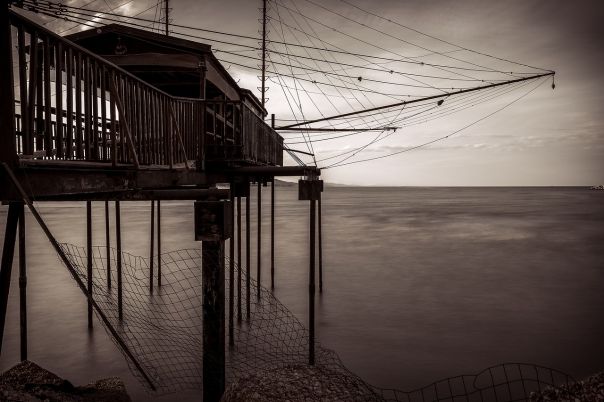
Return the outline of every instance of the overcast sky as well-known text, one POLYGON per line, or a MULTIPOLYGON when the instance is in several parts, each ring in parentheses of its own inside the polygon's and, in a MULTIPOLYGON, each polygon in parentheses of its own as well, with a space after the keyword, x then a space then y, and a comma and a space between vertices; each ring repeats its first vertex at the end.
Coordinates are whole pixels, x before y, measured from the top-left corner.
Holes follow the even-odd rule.
MULTIPOLYGON (((551 90, 551 80, 504 110, 448 139, 417 150, 370 162, 323 170, 323 176, 328 182, 369 185, 591 185, 604 183, 604 101, 602 76, 604 56, 604 2, 597 0, 562 1, 540 0, 486 1, 481 0, 381 1, 349 0, 351 2, 389 19, 474 50, 556 71, 556 90, 551 90)), ((257 36, 260 1, 225 0, 215 1, 170 0, 173 22, 181 24, 257 36)), ((382 155, 407 148, 453 132, 503 106, 533 88, 529 86, 504 98, 488 102, 468 112, 406 128, 356 155, 352 160, 382 155)), ((294 2, 308 16, 346 32, 410 57, 418 57, 418 50, 389 40, 369 29, 362 29, 303 0, 294 2)), ((417 42, 419 37, 411 32, 355 9, 339 0, 326 0, 319 3, 330 9, 393 35, 417 42)), ((314 143, 317 160, 364 144, 376 134, 368 133, 339 140, 314 143)), ((320 37, 350 51, 378 55, 386 54, 336 32, 316 26, 320 37)), ((268 110, 279 118, 292 118, 283 93, 274 83, 270 83, 268 110)), ((259 83, 253 71, 225 63, 243 87, 255 90, 259 83)), ((118 10, 132 15, 156 2, 135 1, 118 10)), ((301 101, 307 118, 320 117, 308 100, 301 101)), ((424 38, 422 44, 438 51, 446 51, 447 46, 424 38)), ((100 8, 122 4, 123 0, 101 0, 91 5, 100 8)), ((328 114, 335 114, 327 102, 317 94, 318 107, 328 114)), ((233 50, 233 46, 213 44, 213 48, 233 50)), ((386 99, 372 98, 377 105, 389 103, 386 99)), ((291 0, 280 0, 283 6, 293 7, 291 0)), ((83 2, 74 0, 70 3, 79 5, 83 2)), ((152 10, 144 15, 154 17, 152 10)), ((274 7, 270 12, 276 18, 274 7)))

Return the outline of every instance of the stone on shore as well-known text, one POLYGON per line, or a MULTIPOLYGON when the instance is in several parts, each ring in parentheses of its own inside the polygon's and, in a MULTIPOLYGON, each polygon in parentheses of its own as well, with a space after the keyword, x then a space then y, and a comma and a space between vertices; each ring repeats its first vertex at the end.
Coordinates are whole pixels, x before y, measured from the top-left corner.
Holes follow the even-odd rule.
POLYGON ((225 392, 221 401, 226 402, 291 402, 312 401, 333 402, 345 401, 349 402, 372 401, 384 401, 366 383, 351 373, 341 370, 336 370, 320 366, 297 365, 266 370, 246 377, 232 383, 225 392))
POLYGON ((103 379, 84 386, 75 386, 68 381, 41 367, 30 361, 23 361, 0 375, 0 401, 23 401, 74 402, 86 401, 105 402, 131 402, 123 383, 118 377, 103 379))

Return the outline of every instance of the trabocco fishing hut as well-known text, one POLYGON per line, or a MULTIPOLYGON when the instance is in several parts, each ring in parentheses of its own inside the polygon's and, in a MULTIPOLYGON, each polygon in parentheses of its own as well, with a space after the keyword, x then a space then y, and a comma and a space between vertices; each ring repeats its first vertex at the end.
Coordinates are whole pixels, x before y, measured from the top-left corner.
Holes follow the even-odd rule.
MULTIPOLYGON (((314 363, 314 325, 313 320, 315 206, 322 190, 319 170, 311 166, 283 166, 284 139, 265 121, 267 113, 262 104, 250 91, 240 88, 216 58, 208 45, 114 24, 61 37, 12 10, 8 5, 0 8, 0 200, 9 205, 2 255, 0 297, 0 343, 3 335, 16 237, 19 233, 19 278, 21 313, 21 359, 27 359, 26 277, 24 207, 28 207, 88 300, 88 325, 92 326, 93 309, 123 352, 153 389, 154 383, 95 300, 92 277, 91 209, 93 200, 105 202, 106 238, 109 244, 109 202, 115 202, 118 308, 122 319, 120 201, 149 200, 152 204, 152 223, 157 218, 157 231, 151 226, 151 245, 156 244, 161 255, 160 200, 193 200, 195 217, 191 235, 202 242, 202 257, 199 263, 202 274, 203 304, 203 384, 204 401, 219 401, 225 386, 225 325, 233 332, 234 242, 236 237, 240 264, 250 276, 250 184, 257 184, 258 222, 261 217, 261 188, 271 184, 271 284, 274 285, 274 176, 300 176, 300 199, 310 200, 310 284, 309 363, 314 363), (87 206, 87 227, 88 275, 81 277, 35 208, 34 202, 51 201, 85 201, 87 206), (241 261, 241 197, 246 207, 246 262, 241 261), (229 273, 228 322, 225 318, 225 271, 229 273), (225 267, 225 241, 231 238, 229 267, 225 267), (217 183, 230 183, 230 189, 217 189, 217 183)), ((150 256, 150 289, 162 286, 161 259, 157 258, 155 272, 153 245, 150 256)), ((261 255, 258 251, 256 278, 260 296, 261 255)), ((258 247, 261 243, 261 224, 257 223, 258 247)), ((250 282, 246 280, 248 304, 250 299, 250 282)), ((239 275, 238 293, 241 301, 241 279, 239 275)))

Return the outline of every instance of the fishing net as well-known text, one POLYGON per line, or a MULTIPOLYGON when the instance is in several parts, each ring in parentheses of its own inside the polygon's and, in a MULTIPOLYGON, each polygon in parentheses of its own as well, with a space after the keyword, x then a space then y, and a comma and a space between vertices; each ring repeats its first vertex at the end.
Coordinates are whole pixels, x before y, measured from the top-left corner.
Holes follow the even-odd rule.
MULTIPOLYGON (((316 366, 308 366, 308 330, 269 290, 262 287, 243 270, 233 263, 233 330, 231 334, 226 319, 226 373, 227 389, 224 400, 229 401, 333 400, 360 401, 498 401, 505 402, 530 400, 531 392, 573 382, 569 376, 553 369, 527 364, 505 364, 489 368, 478 374, 452 377, 413 391, 404 391, 373 387, 345 368, 335 352, 316 344, 316 366)), ((123 353, 125 347, 129 349, 160 394, 202 388, 202 306, 201 249, 187 249, 161 254, 161 286, 158 286, 157 260, 151 272, 149 259, 125 253, 121 253, 122 319, 119 314, 118 297, 117 253, 115 249, 95 246, 92 255, 93 298, 124 343, 115 342, 123 353)), ((63 243, 61 247, 83 281, 87 280, 87 249, 63 243)), ((229 317, 229 260, 225 259, 226 316, 229 317)), ((133 373, 146 387, 150 386, 131 359, 127 358, 133 373)))

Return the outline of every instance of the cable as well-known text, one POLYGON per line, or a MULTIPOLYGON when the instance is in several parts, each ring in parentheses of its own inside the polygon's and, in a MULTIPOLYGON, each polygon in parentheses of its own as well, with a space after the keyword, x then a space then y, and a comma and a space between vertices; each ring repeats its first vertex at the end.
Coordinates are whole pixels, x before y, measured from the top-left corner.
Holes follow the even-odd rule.
POLYGON ((355 161, 345 163, 337 165, 332 165, 322 168, 322 170, 330 169, 334 168, 381 159, 392 156, 408 152, 430 145, 448 138, 469 128, 505 109, 527 96, 541 86, 546 80, 545 78, 532 89, 504 106, 485 116, 453 132, 445 136, 443 136, 416 146, 376 157, 355 161))

